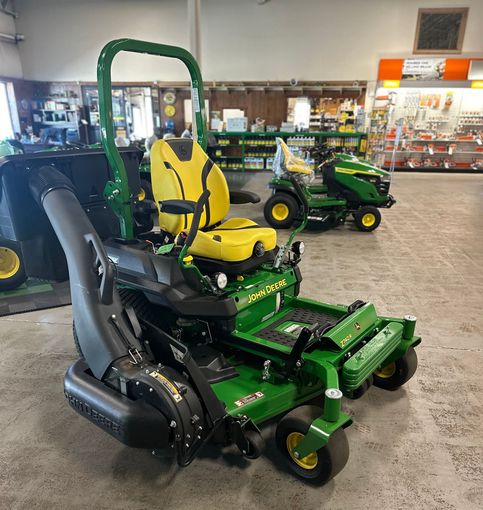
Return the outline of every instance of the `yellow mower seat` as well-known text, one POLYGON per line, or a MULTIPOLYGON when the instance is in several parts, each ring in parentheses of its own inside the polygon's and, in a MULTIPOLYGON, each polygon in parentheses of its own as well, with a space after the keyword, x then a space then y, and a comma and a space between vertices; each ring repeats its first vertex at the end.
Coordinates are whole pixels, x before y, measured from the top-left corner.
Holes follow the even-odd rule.
MULTIPOLYGON (((166 200, 189 200, 197 202, 204 190, 208 189, 211 193, 202 215, 199 229, 192 245, 189 249, 190 255, 228 262, 239 262, 252 258, 256 243, 262 243, 266 252, 274 249, 276 245, 276 231, 271 228, 260 227, 250 219, 234 218, 223 221, 229 210, 230 203, 229 192, 225 177, 217 165, 208 157, 199 144, 189 139, 156 140, 151 149, 151 177, 154 197, 157 204, 166 200)), ((187 233, 191 225, 192 214, 178 215, 159 212, 159 227, 175 236, 182 232, 187 233)))
POLYGON ((283 165, 287 171, 297 173, 306 174, 310 174, 313 172, 306 165, 305 161, 302 159, 294 156, 285 142, 281 138, 277 138, 277 148, 281 148, 283 165))
POLYGON ((193 256, 200 256, 230 262, 236 262, 245 260, 250 258, 253 254, 254 247, 257 242, 262 242, 266 250, 275 248, 276 242, 276 233, 274 229, 258 227, 256 223, 250 220, 241 218, 231 218, 224 222, 219 226, 207 232, 199 231, 189 251, 193 256))

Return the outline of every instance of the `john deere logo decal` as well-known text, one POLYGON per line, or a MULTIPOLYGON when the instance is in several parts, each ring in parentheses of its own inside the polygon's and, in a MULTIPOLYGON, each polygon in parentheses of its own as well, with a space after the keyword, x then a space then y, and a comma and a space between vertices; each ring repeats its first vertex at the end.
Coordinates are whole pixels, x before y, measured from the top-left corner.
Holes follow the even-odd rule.
POLYGON ((287 282, 285 278, 284 278, 272 284, 268 284, 263 288, 262 288, 256 292, 248 294, 248 304, 249 304, 260 298, 267 296, 269 294, 277 291, 283 287, 287 286, 287 282))
POLYGON ((361 328, 360 324, 357 322, 355 322, 354 325, 356 330, 360 330, 361 328))

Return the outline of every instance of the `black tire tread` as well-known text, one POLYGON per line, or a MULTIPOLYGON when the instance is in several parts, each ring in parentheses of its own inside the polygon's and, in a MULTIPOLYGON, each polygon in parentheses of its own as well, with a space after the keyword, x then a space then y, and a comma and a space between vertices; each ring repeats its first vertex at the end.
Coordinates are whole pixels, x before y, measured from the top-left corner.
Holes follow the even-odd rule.
POLYGON ((401 357, 395 361, 396 365, 396 371, 394 375, 389 378, 381 378, 376 375, 373 376, 373 384, 378 387, 386 390, 393 391, 399 388, 410 380, 416 372, 418 364, 418 360, 416 352, 413 347, 409 347, 406 353, 401 357))
POLYGON ((248 452, 243 455, 249 459, 255 459, 259 457, 263 453, 265 444, 263 439, 257 431, 253 430, 249 430, 245 432, 245 437, 249 443, 250 447, 248 452))
POLYGON ((375 230, 380 225, 381 219, 381 214, 378 208, 374 206, 369 205, 365 205, 358 209, 354 214, 354 221, 356 226, 360 231, 365 232, 370 232, 375 230), (374 224, 370 227, 365 227, 362 223, 362 218, 366 213, 371 213, 375 215, 376 220, 374 224))
POLYGON ((16 253, 20 260, 20 266, 18 270, 14 275, 7 279, 0 279, 0 292, 14 290, 27 280, 27 276, 25 272, 25 269, 21 250, 18 242, 2 238, 0 240, 0 247, 5 247, 10 249, 16 253))
POLYGON ((148 200, 154 200, 154 196, 152 188, 152 184, 146 179, 141 179, 140 182, 141 188, 144 190, 145 194, 145 199, 148 200))
POLYGON ((283 417, 278 424, 276 432, 276 443, 279 449, 283 454, 289 466, 294 473, 305 481, 317 485, 323 485, 332 479, 343 469, 347 462, 349 455, 349 444, 345 433, 343 429, 338 429, 332 434, 328 443, 326 446, 318 450, 320 464, 313 470, 305 470, 293 462, 288 453, 286 447, 286 438, 288 434, 293 431, 297 431, 306 434, 310 425, 313 420, 322 415, 323 411, 320 407, 308 405, 304 405, 294 409, 283 417))
POLYGON ((264 207, 264 215, 265 219, 270 226, 277 229, 287 229, 292 227, 300 208, 300 206, 296 198, 288 193, 282 192, 277 192, 268 199, 264 207), (275 203, 283 203, 288 206, 289 212, 288 216, 285 220, 279 221, 274 219, 271 214, 271 209, 275 203))
POLYGON ((79 341, 78 336, 76 330, 75 323, 73 320, 72 327, 74 343, 76 350, 80 358, 84 359, 84 357, 79 341))

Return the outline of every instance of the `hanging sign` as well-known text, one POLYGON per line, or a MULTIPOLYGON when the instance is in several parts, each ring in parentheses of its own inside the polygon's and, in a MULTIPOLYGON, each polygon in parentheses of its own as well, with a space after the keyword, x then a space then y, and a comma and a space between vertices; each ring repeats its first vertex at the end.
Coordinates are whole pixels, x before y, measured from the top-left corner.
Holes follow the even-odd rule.
POLYGON ((402 79, 407 80, 425 80, 429 81, 434 80, 439 80, 443 79, 446 66, 446 58, 411 58, 404 60, 402 75, 402 79))

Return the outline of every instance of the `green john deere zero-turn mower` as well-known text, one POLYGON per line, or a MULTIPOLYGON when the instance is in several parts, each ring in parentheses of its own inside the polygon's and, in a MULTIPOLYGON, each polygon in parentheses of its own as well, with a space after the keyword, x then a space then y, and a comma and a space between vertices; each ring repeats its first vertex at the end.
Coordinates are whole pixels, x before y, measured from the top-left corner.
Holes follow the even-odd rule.
POLYGON ((315 149, 316 157, 321 160, 317 173, 322 176, 322 182, 318 183, 314 181, 314 172, 307 168, 303 159, 295 157, 282 139, 277 138, 277 150, 274 160, 274 176, 269 185, 273 192, 264 209, 265 220, 274 228, 289 228, 302 222, 304 215, 304 202, 307 201, 308 215, 308 227, 316 229, 328 229, 344 223, 349 215, 353 216, 356 227, 363 232, 373 231, 379 226, 381 219, 379 208, 390 208, 397 202, 389 193, 391 174, 375 166, 369 162, 348 154, 337 153, 332 149, 315 149), (298 180, 303 196, 298 192, 293 183, 294 178, 298 180))
POLYGON ((180 465, 188 465, 206 442, 236 445, 244 456, 251 459, 261 455, 264 443, 258 427, 265 422, 277 418, 276 442, 291 472, 311 483, 325 483, 337 474, 347 462, 349 450, 344 430, 353 419, 341 410, 341 397, 359 398, 372 384, 393 391, 411 379, 417 367, 415 317, 394 318, 378 316, 373 304, 357 301, 348 306, 326 304, 298 296, 302 277, 298 265, 303 254, 303 243, 293 241, 295 230, 286 244, 278 248, 275 231, 243 218, 224 219, 231 203, 256 203, 260 198, 246 191, 229 192, 223 173, 206 155, 203 83, 198 66, 191 55, 181 48, 121 38, 108 44, 100 55, 98 67, 100 113, 104 148, 116 178, 105 187, 105 198, 120 218, 121 236, 102 243, 76 197, 73 183, 51 165, 30 172, 30 190, 50 221, 67 256, 73 305, 74 331, 80 359, 69 368, 64 380, 65 396, 72 409, 127 445, 154 450, 173 447, 180 465), (156 203, 151 205, 158 216, 161 232, 134 233, 132 210, 133 194, 129 190, 125 166, 113 141, 110 69, 113 57, 120 51, 154 54, 180 59, 190 70, 197 141, 183 139, 159 140, 151 149, 151 176, 156 203))

